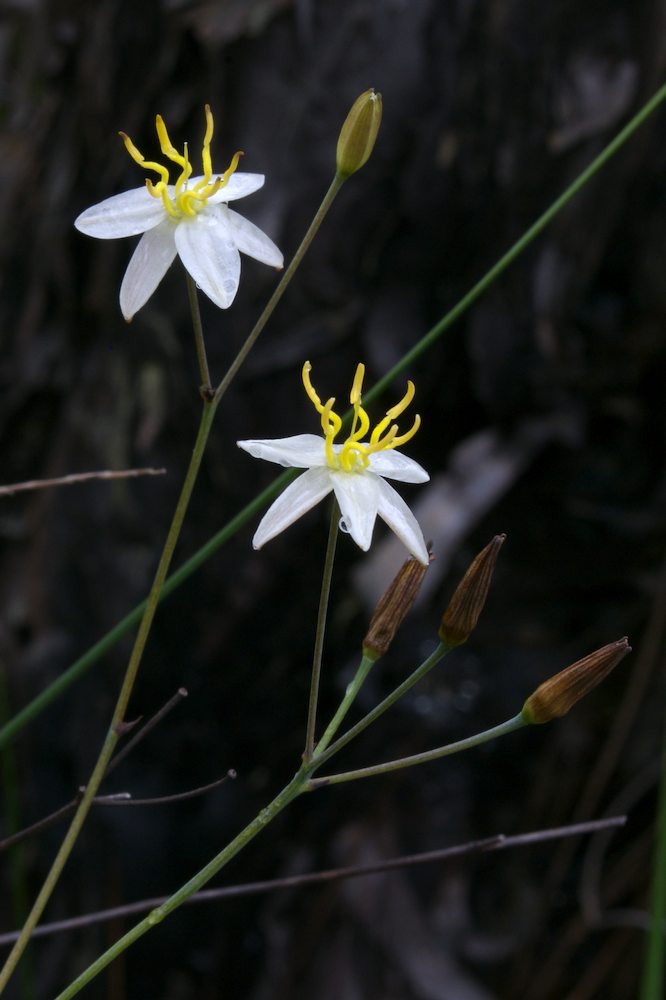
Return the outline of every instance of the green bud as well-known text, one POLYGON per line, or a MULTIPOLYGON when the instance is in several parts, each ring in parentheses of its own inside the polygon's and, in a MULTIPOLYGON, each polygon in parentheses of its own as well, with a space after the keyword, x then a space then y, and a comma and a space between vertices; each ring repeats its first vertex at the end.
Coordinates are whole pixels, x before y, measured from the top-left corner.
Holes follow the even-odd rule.
POLYGON ((354 103, 342 127, 337 145, 336 164, 338 178, 345 179, 361 168, 367 161, 373 150, 381 121, 382 111, 382 97, 371 88, 359 96, 354 103))

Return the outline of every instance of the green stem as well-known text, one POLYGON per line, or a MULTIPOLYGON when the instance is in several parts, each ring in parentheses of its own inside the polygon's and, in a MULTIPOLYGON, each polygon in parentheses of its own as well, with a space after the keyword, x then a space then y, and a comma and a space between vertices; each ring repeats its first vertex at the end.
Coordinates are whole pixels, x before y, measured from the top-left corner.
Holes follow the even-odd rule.
POLYGON ((169 567, 200 466, 216 407, 211 403, 204 400, 201 421, 190 463, 148 598, 145 609, 115 707, 110 727, 89 781, 60 848, 23 928, 0 973, 0 995, 7 984, 49 899, 72 850, 89 811, 121 733, 124 717, 157 607, 160 593, 169 567))
POLYGON ((314 217, 300 245, 256 323, 217 389, 215 395, 216 402, 223 396, 232 380, 252 348, 281 298, 303 258, 345 180, 336 175, 314 217))
MULTIPOLYGON (((320 784, 329 784, 358 777, 369 776, 369 772, 382 773, 378 768, 371 768, 361 772, 354 772, 311 781, 310 776, 319 765, 319 761, 314 760, 308 764, 303 764, 292 780, 282 790, 244 829, 203 868, 165 902, 150 913, 100 956, 59 995, 55 1000, 70 1000, 74 996, 132 944, 203 887, 292 801, 303 792, 316 787, 320 784)), ((521 714, 508 721, 485 732, 434 751, 379 767, 385 769, 406 766, 461 751, 508 733, 526 725, 521 714)))
MULTIPOLYGON (((0 729, 0 749, 4 746, 82 675, 139 622, 146 606, 145 600, 134 609, 47 688, 37 696, 0 729)), ((336 176, 322 202, 296 253, 232 365, 215 392, 216 407, 241 365, 262 331, 292 278, 344 181, 336 176)), ((289 483, 298 475, 298 471, 288 471, 279 476, 184 564, 165 583, 160 600, 176 589, 205 562, 231 537, 289 483)), ((203 388, 210 385, 205 351, 197 333, 201 328, 196 287, 188 275, 188 292, 203 388)))
POLYGON ((376 660, 364 655, 353 679, 347 687, 343 698, 334 716, 317 745, 315 757, 315 763, 320 764, 320 755, 327 748, 345 717, 349 709, 356 698, 360 689, 376 660))
MULTIPOLYGON (((62 694, 96 662, 100 659, 140 622, 147 604, 145 599, 69 667, 59 678, 37 696, 0 729, 0 749, 9 744, 15 736, 62 694)), ((180 586, 243 526, 260 511, 299 474, 299 470, 287 470, 278 477, 166 580, 160 595, 160 602, 180 586)))
POLYGON ((412 366, 414 361, 433 345, 438 338, 467 310, 546 227, 554 218, 594 176, 646 120, 666 99, 666 82, 598 155, 564 191, 455 306, 385 375, 364 396, 364 403, 370 402, 384 391, 396 376, 412 366))
POLYGON ((373 766, 309 780, 307 787, 309 791, 317 788, 376 776, 404 768, 426 763, 467 750, 520 729, 528 724, 520 714, 501 724, 475 735, 433 750, 373 766))
POLYGON ((204 395, 209 394, 212 390, 208 364, 199 303, 196 284, 189 273, 185 271, 187 290, 193 329, 201 382, 201 390, 204 395))
POLYGON ((164 903, 152 911, 95 961, 58 996, 55 1000, 69 1000, 133 943, 203 887, 237 854, 256 836, 292 801, 304 790, 310 770, 304 765, 275 798, 221 851, 203 868, 164 903))
MULTIPOLYGON (((406 369, 422 354, 466 311, 549 223, 666 99, 665 83, 593 161, 468 293, 373 387, 364 396, 367 404, 383 392, 394 378, 406 369)), ((11 740, 136 625, 145 607, 145 603, 138 606, 81 657, 55 681, 35 698, 8 723, 0 729, 0 749, 11 740)), ((295 470, 282 474, 214 536, 166 582, 163 597, 177 588, 290 482, 299 474, 295 470)), ((275 301, 282 295, 289 268, 274 294, 275 301)), ((260 332, 265 322, 262 314, 257 324, 260 332)))
POLYGON ((657 818, 655 836, 656 840, 650 897, 650 928, 647 938, 641 985, 640 1000, 663 1000, 665 984, 664 940, 666 931, 666 725, 664 729, 660 781, 658 795, 657 818))
POLYGON ((322 579, 316 628, 306 731, 306 739, 303 759, 307 762, 311 760, 314 750, 318 699, 324 639, 332 576, 338 532, 338 524, 340 513, 337 501, 333 499, 322 579))
POLYGON ((318 768, 370 725, 385 712, 426 675, 452 648, 440 642, 433 652, 415 671, 381 702, 350 729, 346 732, 327 749, 317 755, 316 762, 318 768))
MULTIPOLYGON (((7 747, 0 755, 0 762, 6 831, 10 837, 21 829, 20 814, 19 776, 16 759, 12 747, 7 747)), ((24 844, 18 843, 11 849, 7 860, 10 888, 12 899, 15 922, 18 926, 24 921, 29 909, 29 897, 27 887, 24 844)), ((4 719, 9 714, 10 706, 8 675, 4 662, 0 659, 0 718, 4 719)), ((34 979, 34 969, 27 961, 21 969, 21 984, 23 1000, 28 1000, 36 995, 34 979)))

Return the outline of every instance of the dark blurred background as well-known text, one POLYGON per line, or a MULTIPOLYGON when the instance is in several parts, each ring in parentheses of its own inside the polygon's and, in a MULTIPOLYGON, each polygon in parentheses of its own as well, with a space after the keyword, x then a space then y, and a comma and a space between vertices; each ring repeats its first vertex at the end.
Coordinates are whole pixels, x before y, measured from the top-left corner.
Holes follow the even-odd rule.
MULTIPOLYGON (((662 81, 666 64, 666 10, 656 1, 536 4, 521 0, 146 0, 142 3, 6 0, 0 8, 1 440, 5 483, 95 469, 166 466, 167 476, 18 495, 1 500, 2 679, 6 713, 24 705, 146 595, 199 419, 197 373, 182 273, 175 266, 130 327, 121 319, 117 290, 135 241, 95 242, 76 233, 72 221, 85 207, 144 181, 116 135, 123 128, 148 157, 156 155, 155 113, 197 157, 206 101, 215 113, 214 165, 244 149, 242 169, 266 173, 265 188, 237 206, 291 257, 332 176, 338 129, 354 97, 372 85, 384 95, 384 122, 372 161, 344 188, 308 257, 222 406, 177 555, 177 566, 237 512, 278 471, 238 451, 235 440, 317 431, 316 417, 300 386, 300 366, 309 357, 319 393, 345 398, 358 359, 374 382, 452 306, 583 168, 662 81)), ((642 955, 664 690, 664 383, 666 376, 666 160, 663 111, 654 116, 467 315, 410 369, 424 426, 409 449, 433 476, 428 487, 403 488, 436 548, 426 594, 361 694, 366 711, 430 652, 446 600, 473 555, 499 530, 508 533, 485 614, 474 636, 339 760, 342 769, 418 752, 501 722, 545 676, 604 643, 629 634, 635 650, 608 682, 564 720, 426 767, 318 793, 297 802, 214 883, 287 875, 627 811, 631 819, 622 834, 536 847, 369 879, 181 910, 135 946, 85 994, 122 1000, 213 998, 355 1000, 624 1000, 635 995, 642 955)), ((166 602, 159 614, 128 715, 150 715, 182 685, 190 695, 110 779, 106 789, 151 797, 186 790, 236 768, 238 780, 204 797, 168 807, 95 810, 46 914, 54 920, 173 890, 215 853, 290 777, 302 752, 313 630, 327 526, 323 504, 259 553, 252 552, 250 524, 166 602)), ((130 645, 125 639, 16 740, 6 764, 2 831, 32 822, 67 799, 86 780, 106 729, 130 645)), ((353 671, 372 604, 402 557, 379 524, 368 556, 343 537, 336 567, 322 691, 322 718, 332 712, 353 671)), ((135 921, 131 918, 34 943, 9 994, 22 1000, 51 997, 135 921)), ((275 272, 244 257, 240 292, 228 313, 202 302, 212 372, 220 378, 274 286, 275 272)), ((33 899, 63 833, 59 826, 1 858, 0 916, 4 930, 16 926, 21 894, 33 899)), ((381 400, 388 407, 403 393, 404 377, 381 400)))

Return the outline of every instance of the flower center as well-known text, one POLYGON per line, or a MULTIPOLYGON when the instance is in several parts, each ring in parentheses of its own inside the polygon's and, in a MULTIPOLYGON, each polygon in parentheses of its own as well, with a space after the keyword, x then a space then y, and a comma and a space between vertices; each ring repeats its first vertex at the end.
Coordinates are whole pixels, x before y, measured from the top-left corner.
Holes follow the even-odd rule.
POLYGON ((362 384, 366 367, 362 363, 358 364, 349 398, 354 410, 351 431, 339 450, 334 451, 334 441, 342 425, 342 418, 333 410, 334 396, 323 405, 310 380, 311 363, 306 360, 302 370, 302 377, 306 393, 321 416, 321 425, 325 436, 326 458, 330 468, 347 472, 362 472, 368 467, 371 454, 395 448, 403 444, 415 435, 420 425, 420 416, 416 414, 411 430, 398 436, 398 426, 394 422, 411 403, 415 392, 413 383, 408 381, 406 394, 398 403, 387 411, 385 417, 373 428, 368 441, 363 441, 370 427, 370 419, 362 404, 362 384))
POLYGON ((144 168, 156 172, 161 179, 156 182, 146 179, 146 187, 153 197, 162 198, 165 209, 170 217, 176 220, 195 217, 205 206, 209 198, 223 188, 237 168, 242 152, 236 152, 227 170, 213 180, 210 146, 213 134, 214 124, 210 106, 205 105, 206 127, 202 151, 203 177, 192 187, 188 189, 188 181, 192 173, 192 167, 189 161, 187 144, 185 144, 183 155, 179 153, 171 143, 164 121, 160 115, 156 115, 156 128, 162 154, 182 169, 174 187, 169 190, 169 168, 163 164, 145 159, 129 137, 123 132, 119 132, 132 159, 144 168))

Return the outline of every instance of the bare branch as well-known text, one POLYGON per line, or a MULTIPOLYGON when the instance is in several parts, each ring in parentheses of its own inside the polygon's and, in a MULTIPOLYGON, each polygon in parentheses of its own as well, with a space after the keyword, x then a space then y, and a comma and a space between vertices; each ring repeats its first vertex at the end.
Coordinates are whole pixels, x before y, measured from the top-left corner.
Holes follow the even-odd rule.
POLYGON ((142 468, 123 470, 108 470, 83 473, 75 473, 55 478, 31 480, 18 483, 0 486, 0 497, 13 495, 16 493, 56 487, 74 485, 93 480, 112 480, 138 477, 143 476, 157 476, 167 473, 165 468, 147 468, 142 468))
POLYGON ((165 796, 139 799, 134 798, 128 793, 112 796, 97 797, 93 800, 96 805, 115 806, 147 806, 176 803, 188 800, 204 794, 217 788, 224 784, 230 779, 234 779, 238 776, 234 769, 229 769, 223 777, 203 786, 183 792, 165 796))
MULTIPOLYGON (((488 852, 541 843, 622 827, 626 822, 627 816, 617 816, 563 827, 551 828, 513 836, 498 835, 447 848, 389 859, 385 861, 361 866, 351 866, 283 878, 246 883, 217 889, 205 890, 195 894, 185 901, 185 905, 258 894, 283 889, 290 889, 349 878, 371 875, 488 852)), ((165 902, 168 896, 151 898, 69 919, 43 924, 36 927, 32 936, 46 936, 128 916, 147 912, 165 902)), ((18 937, 19 931, 0 935, 0 946, 12 944, 18 937)))
MULTIPOLYGON (((31 836, 49 828, 70 814, 77 806, 81 796, 85 790, 85 786, 78 790, 77 796, 68 803, 29 826, 5 838, 0 840, 0 853, 31 836)), ((188 695, 187 689, 181 687, 171 699, 149 719, 141 729, 116 755, 109 764, 105 777, 107 777, 136 746, 140 741, 144 739, 167 714, 188 695)))

